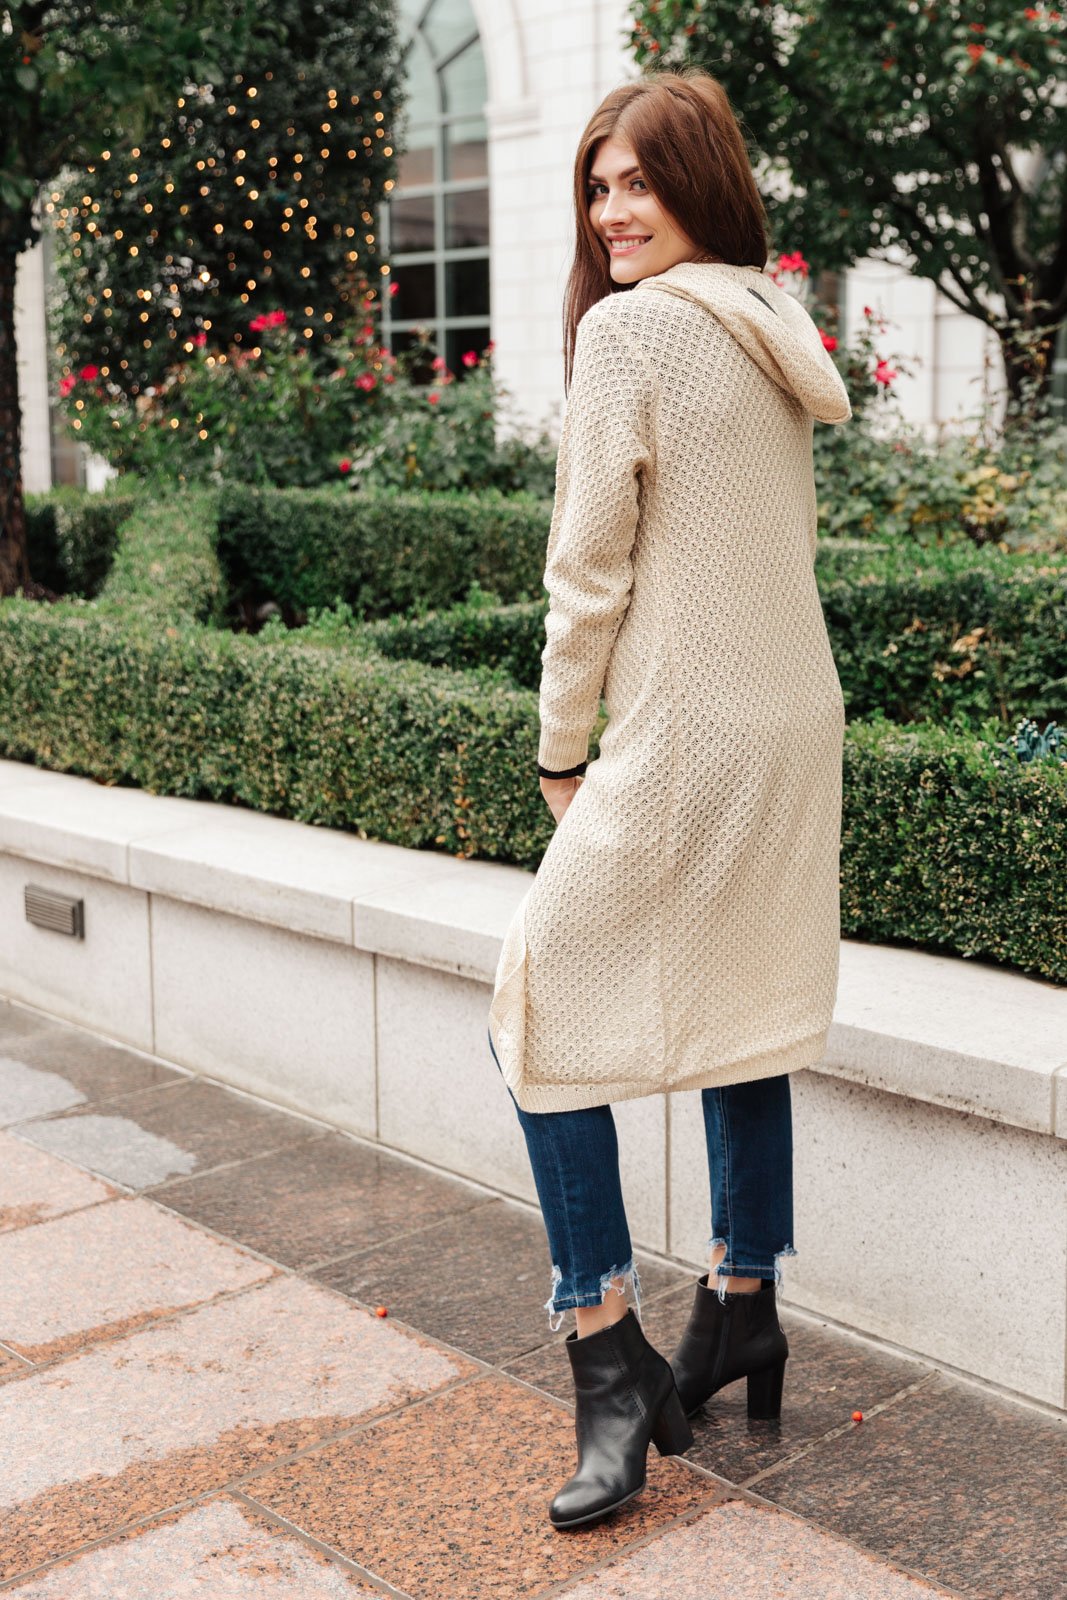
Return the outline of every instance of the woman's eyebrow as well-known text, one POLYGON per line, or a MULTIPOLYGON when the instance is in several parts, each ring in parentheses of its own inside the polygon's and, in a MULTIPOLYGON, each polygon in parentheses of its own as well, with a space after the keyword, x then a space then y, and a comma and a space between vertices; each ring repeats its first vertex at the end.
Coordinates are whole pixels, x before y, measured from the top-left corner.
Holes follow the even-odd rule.
MULTIPOLYGON (((639 166, 632 166, 619 174, 619 178, 625 178, 640 170, 639 166)), ((601 176, 591 173, 588 181, 595 182, 603 182, 605 181, 601 176)))

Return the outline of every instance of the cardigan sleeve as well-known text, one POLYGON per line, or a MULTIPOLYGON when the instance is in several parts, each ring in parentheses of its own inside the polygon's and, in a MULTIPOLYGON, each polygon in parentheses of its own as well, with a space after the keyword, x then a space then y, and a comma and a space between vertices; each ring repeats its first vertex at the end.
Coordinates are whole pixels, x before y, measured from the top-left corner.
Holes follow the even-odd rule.
POLYGON ((546 642, 541 655, 539 772, 547 777, 585 770, 589 737, 597 716, 611 648, 629 604, 633 577, 632 553, 639 517, 639 475, 652 459, 651 420, 654 373, 622 323, 615 307, 600 301, 578 323, 568 401, 557 453, 555 496, 548 540, 544 583, 551 601, 545 619, 546 642))

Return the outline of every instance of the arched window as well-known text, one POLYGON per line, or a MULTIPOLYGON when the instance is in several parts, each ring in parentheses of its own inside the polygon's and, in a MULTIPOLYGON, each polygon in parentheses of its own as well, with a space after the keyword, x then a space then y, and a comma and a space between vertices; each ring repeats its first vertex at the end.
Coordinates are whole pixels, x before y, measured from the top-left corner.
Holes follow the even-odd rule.
MULTIPOLYGON (((484 109, 488 94, 483 49, 469 0, 400 0, 399 14, 408 92, 397 140, 400 152, 397 184, 382 208, 382 243, 398 291, 385 297, 383 333, 394 355, 418 342, 415 329, 427 326, 435 346, 459 380, 463 375, 462 354, 469 350, 482 351, 490 340, 487 130, 484 109)), ((416 375, 428 381, 434 376, 430 370, 416 375)))

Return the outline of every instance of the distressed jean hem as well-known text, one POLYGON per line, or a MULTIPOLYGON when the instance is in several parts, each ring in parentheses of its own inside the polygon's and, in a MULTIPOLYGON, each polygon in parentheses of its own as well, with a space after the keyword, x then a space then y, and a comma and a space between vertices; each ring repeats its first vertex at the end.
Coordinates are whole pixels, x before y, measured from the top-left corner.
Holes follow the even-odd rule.
POLYGON ((632 1256, 624 1265, 613 1267, 601 1275, 598 1288, 594 1290, 565 1290, 561 1293, 562 1271, 554 1262, 552 1269, 551 1293, 543 1308, 549 1313, 549 1326, 552 1332, 559 1330, 565 1310, 602 1305, 609 1291, 625 1295, 625 1278, 630 1277, 633 1287, 635 1314, 640 1322, 641 1294, 639 1273, 632 1256), (621 1288, 611 1280, 622 1277, 624 1281, 621 1288), (553 1315, 558 1319, 553 1322, 553 1315))
MULTIPOLYGON (((783 1282, 782 1269, 778 1260, 783 1256, 797 1256, 797 1251, 790 1243, 774 1254, 774 1264, 770 1268, 764 1263, 747 1263, 731 1261, 729 1254, 729 1241, 722 1236, 714 1235, 708 1240, 707 1247, 709 1252, 721 1243, 728 1252, 715 1268, 715 1276, 721 1280, 731 1276, 773 1279, 777 1286, 783 1282)), ((725 1302, 727 1292, 724 1282, 720 1281, 717 1290, 719 1301, 725 1302)), ((711 1287, 709 1270, 709 1287, 711 1287)))

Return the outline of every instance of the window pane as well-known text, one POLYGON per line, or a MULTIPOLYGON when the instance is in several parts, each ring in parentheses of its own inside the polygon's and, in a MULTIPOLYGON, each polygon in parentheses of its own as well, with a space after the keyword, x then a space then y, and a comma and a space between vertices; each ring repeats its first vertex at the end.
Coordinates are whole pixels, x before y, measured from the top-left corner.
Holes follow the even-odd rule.
POLYGON ((489 312, 489 260, 483 257, 470 260, 445 262, 445 315, 450 316, 487 316, 489 312))
POLYGON ((427 120, 440 114, 439 79, 422 36, 416 33, 401 62, 405 91, 405 96, 395 132, 395 142, 399 152, 399 185, 434 182, 433 154, 437 139, 435 125, 427 120))
POLYGON ((457 380, 461 379, 469 372, 462 360, 463 354, 473 351, 475 355, 481 358, 490 340, 490 331, 488 325, 462 329, 448 328, 445 337, 445 356, 450 369, 456 374, 457 380))
POLYGON ((443 108, 444 113, 479 117, 483 116, 488 94, 484 54, 480 41, 476 38, 458 57, 441 70, 439 75, 442 88, 443 108))
POLYGON ((399 11, 400 26, 398 30, 401 38, 415 26, 426 6, 427 0, 399 0, 398 13, 399 11))
POLYGON ((435 54, 440 59, 458 47, 464 40, 477 33, 477 25, 469 0, 435 0, 423 25, 423 31, 428 36, 435 54))
POLYGON ((445 235, 444 243, 446 248, 466 248, 489 245, 489 225, 488 192, 484 187, 480 189, 447 193, 444 197, 445 235))
POLYGON ((398 285, 397 292, 390 299, 390 313, 395 319, 404 320, 417 317, 432 318, 437 314, 435 287, 435 270, 433 262, 407 265, 394 263, 391 276, 398 285))
POLYGON ((433 131, 421 129, 414 132, 406 149, 402 149, 398 157, 397 189, 427 185, 433 183, 436 177, 436 136, 433 131))
POLYGON ((446 180, 459 180, 488 177, 487 148, 487 126, 483 117, 476 117, 447 125, 444 129, 444 176, 446 180))
POLYGON ((410 198, 396 198, 389 205, 390 227, 390 248, 392 252, 433 250, 434 245, 434 200, 432 195, 410 198))

